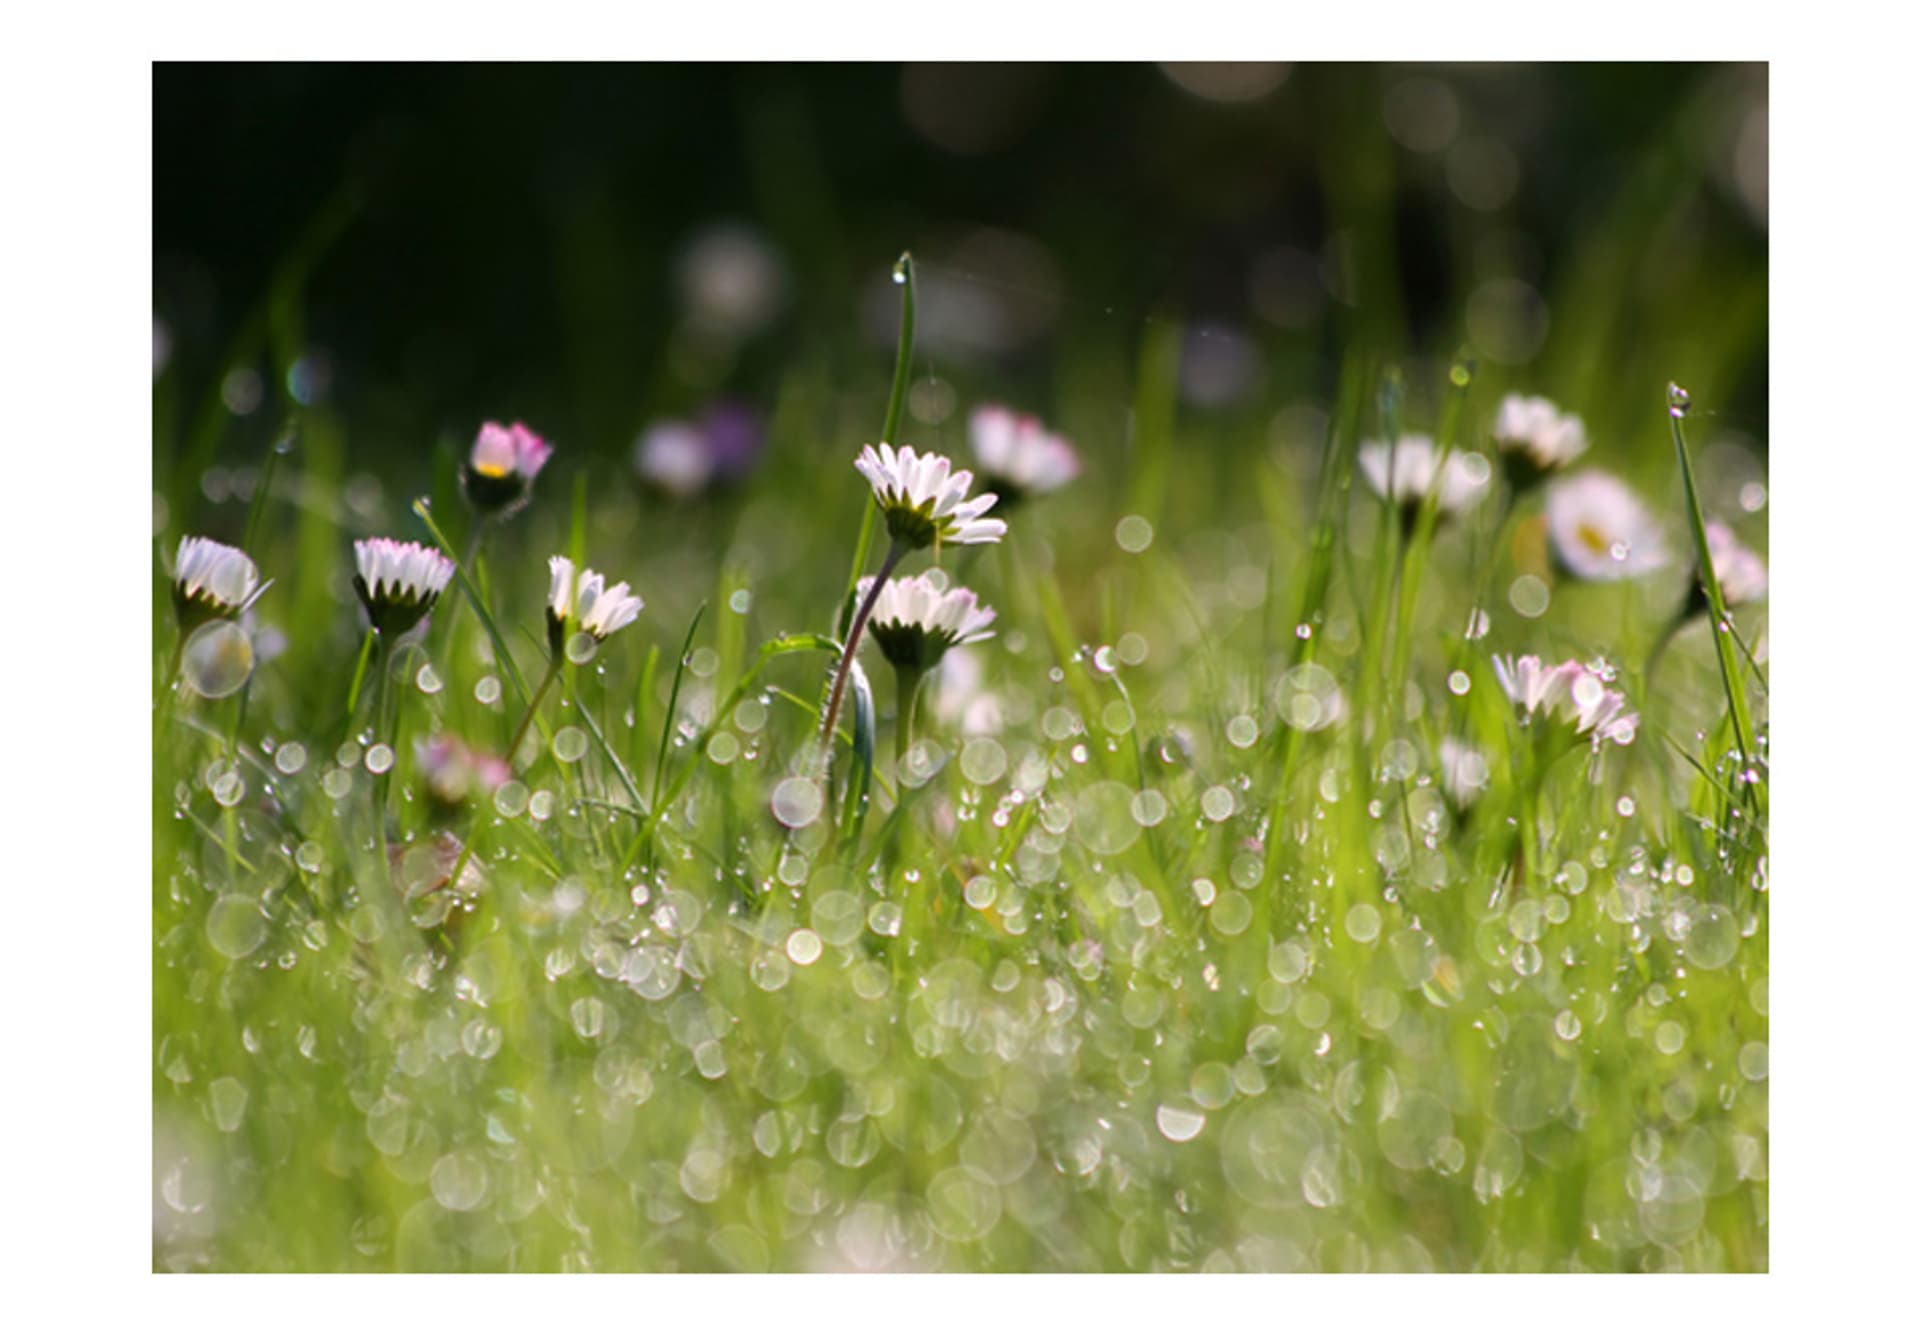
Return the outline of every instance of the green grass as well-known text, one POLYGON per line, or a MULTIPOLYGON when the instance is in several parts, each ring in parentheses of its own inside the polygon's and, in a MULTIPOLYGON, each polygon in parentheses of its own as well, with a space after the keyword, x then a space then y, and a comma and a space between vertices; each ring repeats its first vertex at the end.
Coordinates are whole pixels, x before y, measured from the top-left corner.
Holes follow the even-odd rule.
MULTIPOLYGON (((1642 327, 1601 314, 1606 274, 1658 220, 1639 180, 1594 240, 1536 377, 1396 354, 1374 331, 1332 326, 1342 369, 1320 389, 1331 426, 1318 448, 1269 446, 1265 416, 1180 407, 1176 325, 1144 325, 1133 359, 1065 347, 1056 426, 1082 443, 1088 471, 1070 490, 1013 511, 1005 545, 940 558, 1000 612, 999 636, 976 652, 999 727, 970 734, 940 673, 920 706, 921 744, 896 767, 889 671, 868 646, 865 743, 857 687, 842 718, 837 780, 873 773, 864 821, 831 793, 797 829, 775 820, 818 766, 808 749, 871 508, 850 460, 890 397, 879 365, 849 395, 816 359, 781 381, 770 456, 748 489, 678 509, 635 498, 613 464, 559 454, 532 507, 470 550, 444 447, 430 507, 395 489, 348 510, 348 421, 311 408, 252 510, 193 505, 194 476, 219 444, 205 423, 164 489, 175 517, 159 544, 245 518, 287 648, 225 701, 172 693, 165 577, 155 572, 154 1264, 157 1269, 1766 1269, 1768 1262, 1766 693, 1752 662, 1702 620, 1677 635, 1649 685, 1644 666, 1685 595, 1686 561, 1638 585, 1553 583, 1543 616, 1515 613, 1505 591, 1530 562, 1538 498, 1395 531, 1353 470, 1354 447, 1390 414, 1480 450, 1501 391, 1536 388, 1589 418, 1595 465, 1621 472, 1699 542, 1700 456, 1672 450, 1665 381, 1688 383, 1698 423, 1754 349, 1683 291, 1642 327), (428 800, 413 743, 442 730, 499 749, 544 671, 545 556, 562 551, 632 583, 649 603, 639 623, 560 675, 499 798, 452 810, 428 800), (428 540, 427 515, 464 568, 421 647, 397 650, 384 691, 354 687, 363 634, 346 587, 350 537, 373 531, 428 540), (1632 746, 1542 754, 1516 725, 1489 666, 1493 652, 1607 658, 1643 720, 1632 746), (428 838, 469 839, 479 893, 429 891, 428 838), (1442 790, 1442 739, 1479 749, 1491 782, 1464 808, 1442 790), (398 743, 384 782, 364 766, 382 697, 398 743), (398 869, 383 864, 375 794, 385 788, 398 869), (1493 612, 1485 638, 1462 635, 1476 603, 1493 612)), ((902 436, 964 456, 959 419, 902 436)), ((297 300, 277 285, 264 323, 297 322, 297 300)), ((1764 630, 1764 607, 1729 616, 1746 647, 1764 630)))

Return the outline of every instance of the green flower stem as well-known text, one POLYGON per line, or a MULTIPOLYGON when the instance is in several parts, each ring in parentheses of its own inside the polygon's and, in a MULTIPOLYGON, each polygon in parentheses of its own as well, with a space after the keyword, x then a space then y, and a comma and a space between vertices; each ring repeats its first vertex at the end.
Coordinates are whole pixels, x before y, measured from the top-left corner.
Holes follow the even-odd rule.
MULTIPOLYGON (((915 330, 915 285, 913 260, 910 254, 903 252, 894 268, 894 277, 902 289, 902 309, 893 380, 880 441, 898 446, 897 434, 907 398, 915 330)), ((865 507, 845 595, 842 600, 843 607, 850 602, 868 560, 878 517, 879 505, 870 503, 865 507)))
POLYGON ((519 750, 538 712, 539 706, 559 673, 562 660, 557 656, 550 660, 549 666, 532 695, 525 713, 508 746, 505 755, 508 765, 512 766, 519 750))
MULTIPOLYGON (((388 732, 386 717, 392 661, 392 647, 384 635, 378 635, 379 654, 373 706, 373 738, 376 745, 386 740, 388 732)), ((397 756, 385 771, 375 775, 373 793, 374 816, 384 865, 391 868, 391 853, 387 830, 387 809, 389 778, 397 756)))
POLYGON ((346 704, 346 730, 350 734, 365 676, 378 632, 370 626, 364 636, 352 678, 346 704))
POLYGON ((905 552, 897 541, 891 541, 887 554, 866 595, 862 600, 851 623, 823 716, 820 736, 823 753, 823 768, 830 765, 835 727, 848 679, 861 636, 882 588, 905 552))
MULTIPOLYGON (((538 713, 541 702, 559 673, 562 659, 557 656, 550 659, 548 668, 530 697, 528 706, 505 753, 505 758, 511 770, 517 753, 538 713)), ((481 813, 476 809, 467 831, 467 837, 463 839, 460 854, 446 882, 448 887, 456 890, 466 867, 472 856, 475 836, 481 813)))
POLYGON ((895 672, 897 694, 895 744, 896 780, 904 783, 904 769, 906 757, 912 745, 919 689, 925 675, 924 669, 917 667, 899 667, 895 672))

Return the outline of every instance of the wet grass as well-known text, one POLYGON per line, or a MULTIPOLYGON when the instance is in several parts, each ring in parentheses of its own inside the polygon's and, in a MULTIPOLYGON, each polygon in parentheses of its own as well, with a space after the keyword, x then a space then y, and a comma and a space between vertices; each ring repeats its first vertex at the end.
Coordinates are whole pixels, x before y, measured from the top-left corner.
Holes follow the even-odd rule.
MULTIPOLYGON (((819 706, 875 516, 851 460, 926 368, 877 362, 853 389, 808 360, 779 380, 768 456, 747 486, 677 506, 636 493, 617 464, 560 451, 529 510, 474 539, 444 441, 429 478, 350 471, 350 423, 323 407, 293 409, 289 450, 234 466, 207 414, 182 452, 160 441, 163 551, 185 530, 242 536, 267 577, 245 688, 215 700, 178 687, 164 573, 154 595, 154 1267, 164 1269, 1765 1270, 1768 1264, 1766 733, 1763 605, 1697 618, 1667 639, 1692 577, 1685 558, 1645 580, 1583 586, 1546 561, 1536 492, 1402 525, 1355 477, 1359 440, 1429 427, 1454 450, 1483 451, 1503 391, 1546 391, 1589 419, 1592 466, 1625 474, 1694 545, 1764 468, 1726 443, 1681 444, 1751 364, 1751 328, 1680 291, 1645 325, 1604 315, 1606 278, 1666 216, 1631 192, 1570 269, 1598 287, 1554 294, 1555 336, 1531 374, 1330 326, 1335 371, 1277 375, 1282 404, 1204 413, 1179 403, 1180 326, 1161 319, 1065 347, 1050 421, 1081 445, 1087 473, 1067 491, 1014 508, 1004 545, 938 554, 937 563, 999 610, 998 636, 928 678, 917 742, 896 761, 890 673, 869 646, 842 717, 832 784, 818 785, 819 706), (432 793, 418 744, 439 735, 504 750, 545 673, 545 557, 559 551, 630 582, 648 601, 638 624, 560 668, 502 788, 449 800, 432 793), (1542 747, 1500 693, 1493 654, 1603 661, 1642 719, 1632 745, 1542 747), (462 570, 418 641, 369 654, 349 587, 351 537, 376 532, 443 543, 462 570), (1443 751, 1479 757, 1475 789, 1449 788, 1443 751), (1693 389, 1693 417, 1670 416, 1667 380, 1693 389)), ((964 459, 964 411, 900 434, 964 459)), ((262 327, 298 321, 282 284, 262 327)))

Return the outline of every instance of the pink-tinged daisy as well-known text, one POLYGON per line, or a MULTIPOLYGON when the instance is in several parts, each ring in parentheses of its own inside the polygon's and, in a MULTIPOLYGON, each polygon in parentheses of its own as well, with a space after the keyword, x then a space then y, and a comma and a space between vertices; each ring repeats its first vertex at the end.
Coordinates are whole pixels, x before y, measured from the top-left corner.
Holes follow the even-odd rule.
MULTIPOLYGON (((1731 608, 1759 601, 1766 596, 1768 588, 1768 570, 1764 559, 1738 541, 1730 528, 1717 521, 1708 521, 1706 525, 1707 542, 1715 576, 1719 584, 1724 604, 1731 608)), ((1704 608, 1704 594, 1695 593, 1704 608)))
POLYGON ((462 470, 463 489, 472 507, 484 517, 505 517, 523 506, 530 496, 532 483, 552 455, 552 447, 520 422, 505 426, 489 421, 481 426, 462 470))
POLYGON ((1551 730, 1568 728, 1570 737, 1590 736, 1596 746, 1605 739, 1622 745, 1631 744, 1637 731, 1638 715, 1628 710, 1626 696, 1609 688, 1603 677, 1575 659, 1548 666, 1537 655, 1524 655, 1516 659, 1497 656, 1492 660, 1496 677, 1525 726, 1545 726, 1551 730))
POLYGON ((1568 465, 1589 447, 1583 423, 1579 416, 1562 412, 1546 397, 1509 395, 1500 402, 1493 430, 1493 439, 1509 481, 1516 493, 1527 491, 1549 474, 1568 465))
MULTIPOLYGON (((926 574, 888 580, 875 601, 868 629, 884 655, 895 668, 920 672, 934 667, 950 648, 991 638, 996 612, 980 604, 976 595, 966 588, 947 588, 926 574)), ((871 577, 860 580, 859 594, 864 599, 873 583, 871 577)))
POLYGON ((204 537, 183 537, 176 551, 172 588, 177 617, 183 628, 191 629, 211 619, 237 619, 262 589, 256 564, 241 550, 204 537))
POLYGON ((1443 465, 1433 439, 1423 435, 1406 435, 1393 444, 1382 441, 1362 443, 1358 452, 1359 467, 1375 494, 1398 503, 1405 522, 1411 522, 1427 495, 1437 489, 1441 516, 1457 514, 1477 504, 1486 491, 1490 473, 1486 460, 1478 454, 1456 450, 1448 454, 1443 465))
POLYGON ((869 482, 886 518, 889 534, 901 549, 919 549, 937 544, 972 544, 997 542, 1007 530, 1003 520, 983 517, 998 499, 991 491, 969 499, 967 493, 974 479, 970 470, 953 471, 949 460, 940 454, 918 454, 911 445, 897 450, 886 444, 864 446, 854 465, 869 482))
POLYGON ((454 575, 454 563, 440 551, 411 541, 403 542, 387 538, 372 538, 354 542, 357 572, 353 584, 375 630, 386 640, 405 633, 425 617, 454 575))
POLYGON ((603 641, 635 620, 645 604, 624 581, 607 588, 604 576, 590 569, 577 572, 570 558, 556 555, 549 559, 551 581, 547 611, 550 643, 557 656, 571 631, 585 632, 598 641, 603 641))
POLYGON ((976 409, 969 421, 970 443, 983 483, 1001 497, 1002 507, 1061 488, 1080 474, 1080 462, 1068 440, 1047 431, 1039 419, 995 404, 976 409))
POLYGON ((1554 483, 1547 492, 1546 520, 1553 553, 1562 570, 1576 578, 1593 581, 1615 581, 1639 577, 1664 567, 1670 559, 1662 529, 1646 506, 1622 480, 1602 472, 1588 472, 1554 483))

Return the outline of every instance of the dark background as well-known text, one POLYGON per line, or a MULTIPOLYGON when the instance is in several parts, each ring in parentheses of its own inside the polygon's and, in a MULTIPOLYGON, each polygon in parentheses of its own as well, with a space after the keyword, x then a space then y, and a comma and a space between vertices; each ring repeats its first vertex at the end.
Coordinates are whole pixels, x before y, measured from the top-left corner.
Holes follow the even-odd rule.
POLYGON ((1490 278, 1518 279, 1553 312, 1546 342, 1500 371, 1603 417, 1593 365, 1623 354, 1569 339, 1576 324, 1674 340, 1660 351, 1683 369, 1694 346, 1720 410, 1765 443, 1765 68, 1725 66, 1296 66, 1254 101, 1219 101, 1218 72, 1196 94, 1158 66, 160 66, 155 70, 155 314, 167 347, 156 405, 156 472, 217 419, 213 401, 229 369, 257 368, 262 401, 221 424, 219 451, 251 452, 275 426, 287 373, 306 356, 304 396, 339 413, 357 459, 444 437, 467 438, 483 417, 524 417, 572 451, 621 457, 651 417, 692 412, 717 393, 764 405, 789 370, 804 363, 852 393, 884 392, 892 333, 887 267, 904 246, 923 259, 923 373, 953 380, 1064 413, 1063 363, 1084 355, 1123 392, 1135 345, 1156 320, 1212 330, 1257 363, 1224 393, 1195 388, 1191 405, 1262 420, 1302 395, 1325 399, 1339 354, 1360 342, 1385 356, 1445 358, 1464 342, 1471 293, 1490 278), (749 331, 705 331, 675 272, 686 247, 721 222, 747 226, 785 274, 771 317, 749 331), (1514 167, 1506 185, 1460 190, 1478 152, 1514 167), (1276 324, 1257 295, 1262 264, 1285 280, 1287 320, 1276 324), (1738 318, 1743 334, 1729 350, 1711 324, 1738 318))

